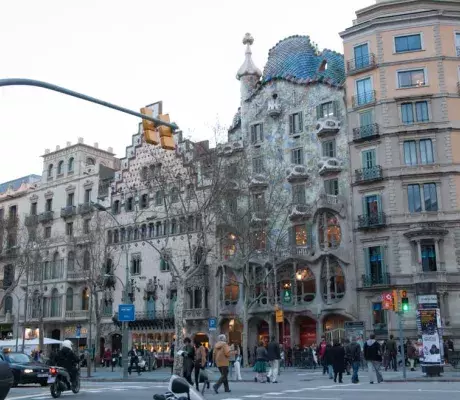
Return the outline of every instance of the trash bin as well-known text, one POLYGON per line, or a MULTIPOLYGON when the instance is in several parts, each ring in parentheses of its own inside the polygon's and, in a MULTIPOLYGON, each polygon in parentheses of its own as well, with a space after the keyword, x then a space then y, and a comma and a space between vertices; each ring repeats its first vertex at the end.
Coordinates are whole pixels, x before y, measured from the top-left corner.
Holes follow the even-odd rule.
POLYGON ((4 400, 8 394, 11 387, 13 383, 13 376, 11 370, 9 366, 6 362, 2 361, 0 361, 0 400, 4 400))

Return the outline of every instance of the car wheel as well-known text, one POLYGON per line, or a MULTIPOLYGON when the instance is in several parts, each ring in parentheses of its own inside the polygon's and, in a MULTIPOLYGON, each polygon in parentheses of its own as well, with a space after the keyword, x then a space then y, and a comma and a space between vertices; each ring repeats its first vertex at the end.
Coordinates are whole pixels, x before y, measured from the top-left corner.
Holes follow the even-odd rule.
POLYGON ((19 385, 19 376, 17 374, 13 374, 13 385, 11 386, 16 387, 19 385))

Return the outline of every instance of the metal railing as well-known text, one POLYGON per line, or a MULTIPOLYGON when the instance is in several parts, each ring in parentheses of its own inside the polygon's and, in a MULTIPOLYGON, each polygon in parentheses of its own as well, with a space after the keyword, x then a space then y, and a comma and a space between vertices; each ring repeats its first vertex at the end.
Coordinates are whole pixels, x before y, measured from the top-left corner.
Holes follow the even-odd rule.
POLYGON ((74 280, 85 279, 87 272, 85 271, 67 271, 67 279, 70 280, 74 280))
POLYGON ((93 210, 93 206, 91 202, 87 202, 80 204, 78 207, 78 212, 80 215, 84 215, 89 213, 93 210))
POLYGON ((60 214, 62 218, 67 218, 76 215, 76 207, 74 206, 67 206, 62 208, 61 207, 61 212, 60 214))
POLYGON ((376 61, 375 54, 372 53, 365 56, 357 57, 347 61, 347 70, 348 74, 352 74, 357 73, 360 71, 365 70, 376 67, 376 61))
POLYGON ((383 212, 375 212, 377 213, 373 213, 366 215, 362 215, 358 216, 358 228, 362 229, 363 228, 371 228, 385 226, 386 224, 386 214, 383 212))
POLYGON ((356 141, 364 140, 374 138, 378 136, 379 136, 379 128, 378 124, 374 123, 373 124, 361 126, 353 129, 353 140, 356 141))
POLYGON ((362 281, 363 287, 369 287, 381 285, 389 285, 391 284, 390 280, 390 274, 388 273, 382 273, 378 274, 363 274, 362 277, 362 281))
POLYGON ((66 311, 65 314, 65 318, 68 319, 84 319, 89 318, 89 310, 74 310, 70 311, 66 311))
POLYGON ((374 103, 376 100, 376 94, 375 90, 359 93, 353 96, 352 97, 352 104, 354 108, 374 103))
POLYGON ((355 181, 358 182, 362 182, 373 181, 383 179, 383 175, 382 168, 379 164, 369 168, 356 169, 355 172, 355 181))
POLYGON ((39 215, 39 222, 44 223, 48 222, 53 220, 54 216, 54 212, 52 211, 46 211, 40 214, 39 215))
POLYGON ((24 222, 25 226, 27 226, 28 227, 37 225, 39 220, 38 217, 38 215, 34 215, 32 214, 27 216, 26 215, 24 222))

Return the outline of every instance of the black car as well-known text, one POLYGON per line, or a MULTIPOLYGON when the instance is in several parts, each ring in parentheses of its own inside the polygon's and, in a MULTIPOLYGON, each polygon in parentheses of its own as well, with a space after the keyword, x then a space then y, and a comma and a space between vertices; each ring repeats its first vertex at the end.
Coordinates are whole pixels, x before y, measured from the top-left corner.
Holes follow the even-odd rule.
POLYGON ((4 400, 8 394, 11 387, 13 383, 13 376, 11 370, 6 362, 2 361, 0 361, 0 400, 4 400))
POLYGON ((36 383, 46 387, 49 373, 49 367, 46 365, 35 361, 28 355, 21 353, 12 353, 0 353, 0 359, 7 362, 13 374, 13 386, 16 386, 20 384, 25 384, 36 383))

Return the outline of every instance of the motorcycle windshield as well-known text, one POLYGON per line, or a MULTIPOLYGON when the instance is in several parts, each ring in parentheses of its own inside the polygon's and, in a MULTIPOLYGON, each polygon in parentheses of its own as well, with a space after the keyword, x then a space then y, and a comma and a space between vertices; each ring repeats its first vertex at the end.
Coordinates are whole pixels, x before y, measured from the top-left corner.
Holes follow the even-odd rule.
MULTIPOLYGON (((194 387, 190 386, 190 392, 189 390, 190 400, 204 400, 204 398, 194 387)), ((172 393, 172 382, 176 379, 184 379, 176 375, 172 375, 169 382, 168 386, 168 390, 172 393)), ((186 397, 188 395, 185 393, 175 393, 173 392, 177 397, 184 396, 186 397)))

